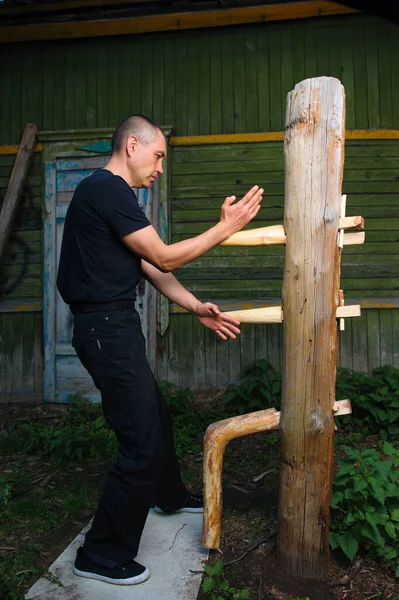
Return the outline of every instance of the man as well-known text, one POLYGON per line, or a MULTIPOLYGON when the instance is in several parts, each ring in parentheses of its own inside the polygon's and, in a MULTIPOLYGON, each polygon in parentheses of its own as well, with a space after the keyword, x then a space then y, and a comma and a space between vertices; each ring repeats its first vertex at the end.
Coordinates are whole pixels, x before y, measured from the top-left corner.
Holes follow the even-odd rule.
POLYGON ((137 284, 141 276, 145 277, 163 294, 197 316, 198 320, 224 340, 239 333, 239 322, 222 314, 214 304, 202 303, 179 283, 170 272, 197 258, 245 226, 258 213, 263 190, 255 186, 236 204, 234 196, 227 197, 222 206, 220 222, 197 237, 169 245, 164 244, 139 207, 132 188, 149 188, 162 172, 162 162, 166 154, 166 141, 163 133, 153 121, 141 115, 131 115, 120 123, 112 137, 112 155, 105 168, 92 174, 77 186, 66 216, 57 283, 58 289, 74 315, 73 345, 79 358, 101 392, 104 416, 115 431, 119 446, 118 457, 108 475, 93 523, 82 548, 78 550, 74 570, 77 575, 123 585, 141 583, 149 577, 149 570, 135 561, 142 532, 150 506, 155 502, 157 511, 170 513, 177 511, 202 512, 202 499, 189 493, 182 482, 175 452, 170 414, 146 360, 144 340, 138 315, 134 308, 137 284))

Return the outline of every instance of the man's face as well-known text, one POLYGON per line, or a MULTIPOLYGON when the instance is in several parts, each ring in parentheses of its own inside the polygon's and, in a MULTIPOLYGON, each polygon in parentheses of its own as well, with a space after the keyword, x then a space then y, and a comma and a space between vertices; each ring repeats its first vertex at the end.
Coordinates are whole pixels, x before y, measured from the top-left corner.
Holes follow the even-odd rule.
POLYGON ((142 188, 149 188, 153 182, 157 179, 159 175, 163 173, 162 162, 166 155, 166 145, 165 138, 162 132, 158 131, 155 141, 146 144, 138 141, 134 146, 134 150, 131 154, 129 164, 133 183, 133 187, 142 188))

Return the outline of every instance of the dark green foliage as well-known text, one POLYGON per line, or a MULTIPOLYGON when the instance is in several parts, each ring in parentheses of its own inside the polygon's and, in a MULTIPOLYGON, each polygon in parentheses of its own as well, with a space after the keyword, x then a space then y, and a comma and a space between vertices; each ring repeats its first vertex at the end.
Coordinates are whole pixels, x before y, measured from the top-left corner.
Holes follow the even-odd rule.
POLYGON ((229 599, 240 600, 249 600, 249 591, 245 589, 239 591, 232 587, 229 582, 224 576, 224 564, 222 560, 218 560, 214 566, 206 565, 204 569, 206 574, 202 582, 202 591, 212 600, 225 600, 229 599))
POLYGON ((359 450, 349 447, 343 447, 347 457, 339 459, 340 468, 334 480, 331 505, 332 515, 330 534, 330 542, 333 549, 340 548, 349 559, 353 560, 361 547, 367 547, 370 554, 381 558, 393 566, 397 577, 399 577, 399 449, 387 442, 384 442, 382 455, 374 449, 359 450))
POLYGON ((251 366, 244 372, 242 381, 239 385, 234 384, 230 385, 227 390, 225 396, 225 400, 228 408, 240 414, 262 410, 273 407, 279 409, 281 402, 281 383, 282 379, 281 374, 275 371, 270 363, 263 359, 251 366))
POLYGON ((399 370, 387 365, 375 369, 371 378, 367 374, 340 368, 337 375, 337 399, 348 397, 351 401, 353 414, 339 421, 341 426, 361 427, 364 432, 379 432, 383 439, 396 436, 399 432, 399 370))

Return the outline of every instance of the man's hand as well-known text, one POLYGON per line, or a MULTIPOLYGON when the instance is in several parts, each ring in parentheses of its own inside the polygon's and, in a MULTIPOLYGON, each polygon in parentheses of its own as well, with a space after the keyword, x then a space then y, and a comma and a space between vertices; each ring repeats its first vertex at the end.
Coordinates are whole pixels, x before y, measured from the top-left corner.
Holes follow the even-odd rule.
POLYGON ((221 208, 221 215, 220 222, 228 226, 231 235, 242 229, 246 225, 256 216, 260 208, 260 203, 262 200, 263 188, 259 188, 257 185, 252 187, 242 199, 234 204, 236 197, 232 196, 226 198, 221 208))
POLYGON ((236 340, 236 335, 240 335, 240 330, 238 327, 241 323, 233 318, 220 312, 217 305, 208 302, 206 303, 199 303, 194 313, 199 322, 206 327, 216 332, 216 333, 221 339, 225 340, 229 337, 236 340))

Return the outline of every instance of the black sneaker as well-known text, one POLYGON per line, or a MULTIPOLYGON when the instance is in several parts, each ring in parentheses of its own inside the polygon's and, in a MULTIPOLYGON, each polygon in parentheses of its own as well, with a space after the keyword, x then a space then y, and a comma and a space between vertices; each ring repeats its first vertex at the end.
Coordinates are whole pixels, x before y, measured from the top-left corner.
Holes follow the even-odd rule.
POLYGON ((186 500, 182 507, 175 509, 163 509, 155 505, 154 510, 159 513, 165 514, 180 513, 184 512, 189 513, 203 513, 203 496, 197 496, 193 494, 188 493, 186 500))
POLYGON ((121 566, 117 566, 113 568, 107 568, 92 561, 85 553, 82 547, 78 549, 73 572, 79 576, 94 579, 112 584, 123 585, 132 585, 141 583, 147 580, 150 576, 150 571, 145 567, 133 560, 126 564, 121 566))

